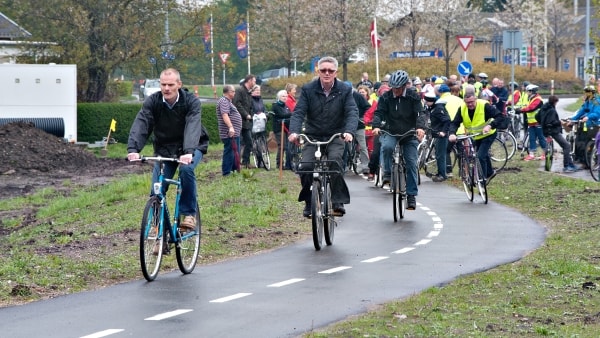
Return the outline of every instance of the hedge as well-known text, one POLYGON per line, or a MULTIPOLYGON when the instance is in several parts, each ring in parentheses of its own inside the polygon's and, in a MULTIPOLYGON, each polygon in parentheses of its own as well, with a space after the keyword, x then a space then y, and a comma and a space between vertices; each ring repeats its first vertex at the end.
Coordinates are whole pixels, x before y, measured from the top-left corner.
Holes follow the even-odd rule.
MULTIPOLYGON (((93 143, 102 139, 107 136, 112 119, 117 120, 116 131, 111 133, 111 137, 120 143, 126 143, 128 139, 129 131, 135 117, 141 107, 141 103, 79 103, 77 107, 77 116, 78 122, 77 129, 79 142, 86 142, 93 143)), ((208 131, 211 145, 222 142, 219 138, 215 103, 202 102, 202 122, 208 131)), ((268 123, 268 130, 272 131, 272 123, 268 123)), ((266 104, 268 110, 271 104, 266 104)))

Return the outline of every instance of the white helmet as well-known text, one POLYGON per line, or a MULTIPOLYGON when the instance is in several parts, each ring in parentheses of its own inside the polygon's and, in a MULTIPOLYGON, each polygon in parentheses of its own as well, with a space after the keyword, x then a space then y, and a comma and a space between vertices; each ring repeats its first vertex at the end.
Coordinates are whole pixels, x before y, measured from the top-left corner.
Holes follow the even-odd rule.
POLYGON ((539 88, 540 87, 534 84, 530 84, 526 87, 526 91, 530 91, 536 93, 539 88))
POLYGON ((487 79, 488 77, 489 76, 485 73, 482 72, 478 74, 479 79, 480 78, 487 79))

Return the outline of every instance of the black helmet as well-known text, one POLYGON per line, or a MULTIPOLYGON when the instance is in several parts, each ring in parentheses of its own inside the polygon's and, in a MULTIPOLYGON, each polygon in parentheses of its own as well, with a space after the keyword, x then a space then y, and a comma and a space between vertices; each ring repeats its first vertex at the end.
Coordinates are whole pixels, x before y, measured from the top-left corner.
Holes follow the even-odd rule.
POLYGON ((526 81, 524 81, 522 85, 522 86, 526 88, 526 87, 530 85, 530 82, 526 81))
POLYGON ((404 86, 407 82, 408 84, 409 78, 408 73, 402 70, 398 70, 391 75, 389 82, 389 86, 392 88, 398 88, 404 86))
POLYGON ((517 82, 510 82, 509 84, 509 88, 510 86, 513 90, 518 88, 519 86, 517 82))

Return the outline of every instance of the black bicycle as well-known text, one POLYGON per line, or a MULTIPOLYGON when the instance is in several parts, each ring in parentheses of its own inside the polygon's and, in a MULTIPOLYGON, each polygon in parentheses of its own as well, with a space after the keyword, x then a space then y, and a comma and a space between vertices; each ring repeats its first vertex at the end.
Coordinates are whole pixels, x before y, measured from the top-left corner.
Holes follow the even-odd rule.
POLYGON ((415 129, 412 129, 402 134, 392 134, 383 129, 379 131, 396 138, 396 145, 392 157, 392 161, 390 189, 393 196, 393 214, 394 222, 397 222, 398 218, 404 218, 406 210, 407 204, 406 181, 407 181, 406 174, 407 173, 405 160, 403 154, 403 146, 401 143, 407 138, 415 135, 415 129))
POLYGON ((337 132, 326 141, 311 140, 306 134, 298 134, 299 139, 303 139, 308 143, 316 146, 314 162, 300 162, 297 173, 309 174, 313 174, 313 181, 311 189, 311 206, 312 234, 314 246, 317 251, 323 247, 322 241, 324 234, 326 245, 332 245, 334 236, 335 228, 337 225, 333 211, 333 207, 331 197, 330 175, 335 174, 342 174, 342 169, 337 161, 328 159, 324 148, 334 140, 343 134, 337 132), (303 163, 308 167, 312 167, 312 170, 303 170, 303 163))
POLYGON ((477 154, 473 142, 473 138, 483 133, 474 133, 476 134, 464 135, 457 135, 457 144, 459 159, 459 172, 467 198, 472 202, 474 198, 474 187, 478 188, 479 193, 485 204, 488 204, 487 184, 486 179, 483 175, 483 171, 481 161, 477 158, 477 154))

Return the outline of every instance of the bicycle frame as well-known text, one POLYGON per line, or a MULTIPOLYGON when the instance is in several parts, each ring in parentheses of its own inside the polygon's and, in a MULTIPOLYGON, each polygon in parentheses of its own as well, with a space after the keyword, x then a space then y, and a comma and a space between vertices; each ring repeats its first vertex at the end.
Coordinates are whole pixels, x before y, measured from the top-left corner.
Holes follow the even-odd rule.
POLYGON ((403 134, 392 134, 384 130, 380 131, 390 136, 395 137, 396 141, 394 151, 392 155, 392 163, 391 174, 390 191, 392 192, 393 200, 393 212, 394 222, 397 222, 398 218, 404 218, 407 204, 406 181, 406 176, 407 172, 404 158, 402 141, 406 138, 415 135, 415 129, 412 129, 403 134))
POLYGON ((457 141, 462 142, 462 147, 458 147, 460 160, 459 161, 459 173, 462 180, 465 192, 469 201, 473 201, 474 193, 474 187, 477 186, 479 193, 486 205, 488 200, 486 179, 482 175, 482 165, 477 155, 473 141, 473 138, 483 134, 481 133, 474 133, 476 134, 464 135, 457 135, 457 141))

